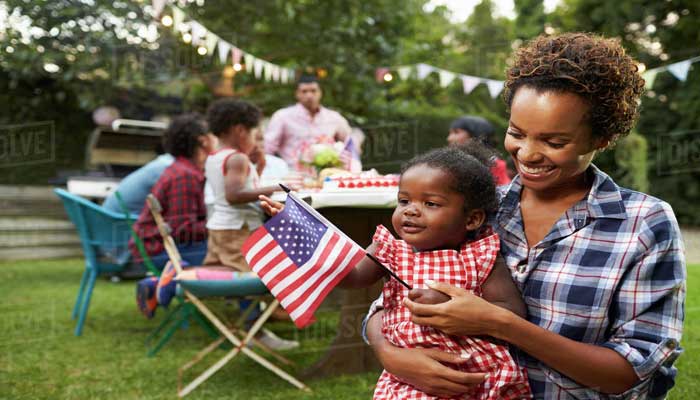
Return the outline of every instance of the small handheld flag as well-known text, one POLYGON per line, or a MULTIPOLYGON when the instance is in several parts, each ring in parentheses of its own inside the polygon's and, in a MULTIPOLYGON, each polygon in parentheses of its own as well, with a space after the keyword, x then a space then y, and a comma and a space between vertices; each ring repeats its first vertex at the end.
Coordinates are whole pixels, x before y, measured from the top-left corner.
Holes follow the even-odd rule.
MULTIPOLYGON (((291 191, 288 187, 283 184, 278 185, 290 196, 296 199, 300 204, 304 208, 313 215, 321 221, 328 226, 332 226, 336 229, 333 224, 324 217, 314 209, 304 202, 299 200, 291 191)), ((374 255, 367 253, 364 254, 373 261, 377 265, 388 273, 391 277, 395 279, 401 284, 408 289, 412 290, 411 286, 397 276, 391 269, 387 267, 377 259, 374 255)), ((347 240, 352 242, 352 240, 346 236, 343 232, 338 230, 339 233, 344 236, 347 240)))
POLYGON ((345 143, 344 147, 339 156, 340 160, 343 164, 343 168, 349 171, 356 173, 362 172, 362 164, 360 159, 360 155, 353 141, 352 137, 348 137, 345 143))
POLYGON ((366 254, 363 249, 332 225, 321 220, 307 210, 304 201, 289 193, 284 209, 268 221, 248 238, 242 247, 242 251, 252 270, 256 273, 289 314, 297 327, 301 328, 313 322, 313 314, 326 296, 355 266, 366 254))
POLYGON ((242 247, 242 252, 251 268, 259 277, 288 313, 297 327, 302 328, 314 321, 313 314, 326 296, 356 265, 365 255, 369 256, 396 279, 410 289, 410 287, 353 241, 316 211, 282 185, 288 195, 284 209, 251 234, 242 247))

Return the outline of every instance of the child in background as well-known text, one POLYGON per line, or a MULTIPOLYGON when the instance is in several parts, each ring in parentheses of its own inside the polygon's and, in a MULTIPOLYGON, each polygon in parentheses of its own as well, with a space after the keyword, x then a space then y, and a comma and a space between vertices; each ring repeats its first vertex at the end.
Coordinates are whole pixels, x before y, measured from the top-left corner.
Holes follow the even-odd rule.
MULTIPOLYGON (((254 135, 260 122, 261 112, 257 107, 247 102, 231 99, 220 99, 211 104, 207 112, 207 118, 211 132, 219 138, 219 148, 208 156, 205 165, 205 176, 211 188, 214 199, 212 213, 207 222, 208 235, 207 253, 204 260, 204 265, 222 265, 243 273, 250 273, 250 269, 241 251, 242 245, 252 231, 262 225, 262 211, 256 203, 259 196, 272 194, 278 188, 274 186, 259 187, 259 175, 265 167, 263 150, 257 146, 254 135), (251 157, 257 161, 257 166, 251 162, 251 157)), ((263 329, 257 339, 273 349, 282 350, 298 347, 298 342, 285 340, 277 337, 271 332, 263 329)), ((256 310, 249 315, 249 323, 257 318, 259 310, 256 310)), ((241 300, 241 309, 247 308, 249 303, 241 300)))
MULTIPOLYGON (((368 251, 378 259, 412 287, 411 299, 418 302, 433 303, 448 300, 447 296, 436 291, 422 289, 432 281, 444 282, 474 292, 489 301, 524 316, 525 306, 499 252, 499 239, 486 222, 498 207, 494 182, 488 167, 492 154, 484 145, 476 141, 472 141, 462 148, 451 147, 434 150, 411 160, 403 168, 399 187, 398 202, 391 223, 401 239, 397 239, 383 226, 378 226, 368 251)), ((450 336, 432 328, 418 325, 412 322, 410 313, 403 303, 410 291, 394 279, 385 282, 383 291, 384 311, 382 333, 394 346, 438 348, 443 351, 460 355, 466 360, 453 368, 463 371, 488 373, 486 380, 459 398, 480 399, 518 399, 531 397, 525 371, 516 364, 507 347, 480 337, 464 337, 450 336)), ((435 398, 401 381, 385 370, 380 377, 374 393, 374 399, 432 399, 435 398)), ((385 272, 366 257, 340 284, 345 287, 366 287, 385 276, 385 272)))
MULTIPOLYGON (((192 265, 200 265, 206 251, 206 210, 203 198, 204 177, 203 170, 207 155, 214 147, 213 140, 209 137, 206 124, 201 115, 193 113, 176 116, 172 121, 164 133, 164 146, 167 152, 175 157, 175 161, 165 169, 151 191, 163 207, 163 218, 172 230, 172 235, 183 258, 192 265)), ((145 249, 157 268, 162 268, 168 260, 159 231, 148 207, 144 206, 133 228, 143 241, 145 249)), ((140 261, 141 256, 132 238, 129 242, 130 250, 135 260, 140 261)))

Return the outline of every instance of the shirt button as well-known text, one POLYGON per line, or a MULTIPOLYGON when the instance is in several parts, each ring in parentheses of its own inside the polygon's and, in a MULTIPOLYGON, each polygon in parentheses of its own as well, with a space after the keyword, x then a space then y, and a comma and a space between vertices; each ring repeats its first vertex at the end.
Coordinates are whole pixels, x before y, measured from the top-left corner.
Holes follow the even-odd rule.
POLYGON ((677 341, 675 340, 671 340, 667 342, 666 347, 671 350, 672 350, 676 349, 677 345, 677 341))

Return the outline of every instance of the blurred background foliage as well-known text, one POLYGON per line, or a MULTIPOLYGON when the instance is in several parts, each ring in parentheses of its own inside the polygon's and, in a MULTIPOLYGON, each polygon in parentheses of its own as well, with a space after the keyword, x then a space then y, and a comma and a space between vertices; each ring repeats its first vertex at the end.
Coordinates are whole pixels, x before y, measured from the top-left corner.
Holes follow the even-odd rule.
MULTIPOLYGON (((289 0, 242 1, 201 0, 194 2, 181 1, 184 11, 222 38, 265 60, 300 71, 321 74, 325 105, 340 110, 353 124, 367 129, 398 121, 412 121, 416 127, 419 151, 443 144, 450 120, 464 114, 479 114, 496 124, 500 143, 509 117, 501 99, 491 99, 484 84, 465 96, 459 80, 443 89, 433 75, 422 81, 416 79, 377 83, 375 68, 425 63, 456 72, 502 80, 510 53, 525 41, 543 33, 551 34, 566 31, 587 31, 620 38, 630 53, 649 69, 700 55, 700 2, 687 0, 646 1, 562 0, 553 12, 546 14, 542 0, 515 0, 515 19, 494 16, 494 3, 483 0, 465 22, 452 22, 450 12, 445 6, 426 8, 426 0, 327 1, 289 0)), ((145 119, 191 110, 203 111, 216 95, 229 94, 258 103, 268 116, 278 108, 293 103, 293 86, 264 82, 242 72, 227 78, 217 56, 200 56, 178 36, 152 19, 150 1, 63 0, 0 0, 0 125, 54 120, 57 150, 55 163, 33 168, 2 168, 0 184, 45 184, 63 171, 82 169, 86 138, 94 126, 90 113, 99 106, 112 105, 120 110, 122 117, 145 119)), ((692 168, 667 170, 668 162, 659 151, 659 142, 676 134, 692 139, 700 128, 700 75, 695 67, 683 83, 666 72, 659 74, 653 87, 645 95, 636 134, 618 144, 618 148, 601 154, 596 163, 625 185, 649 192, 670 202, 682 223, 700 225, 700 149, 689 148, 685 162, 692 168)))

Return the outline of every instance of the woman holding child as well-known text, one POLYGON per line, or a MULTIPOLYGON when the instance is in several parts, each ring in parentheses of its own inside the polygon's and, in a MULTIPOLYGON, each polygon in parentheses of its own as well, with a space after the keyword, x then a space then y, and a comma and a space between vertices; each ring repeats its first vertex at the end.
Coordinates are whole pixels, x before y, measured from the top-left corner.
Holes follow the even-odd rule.
MULTIPOLYGON (((449 296, 451 300, 438 304, 423 304, 415 301, 419 292, 414 290, 404 302, 414 323, 457 336, 489 336, 509 345, 517 363, 526 370, 532 395, 536 398, 602 399, 607 398, 663 398, 674 383, 676 372, 673 363, 680 353, 679 343, 682 330, 686 272, 680 230, 670 205, 653 197, 617 186, 612 179, 592 164, 593 157, 630 131, 638 114, 638 103, 644 84, 635 64, 617 41, 586 34, 566 34, 538 38, 519 50, 508 72, 504 97, 511 113, 504 146, 514 160, 518 175, 504 190, 492 227, 500 238, 501 255, 528 309, 525 317, 491 303, 469 291, 436 281, 430 287, 449 296)), ((374 304, 367 322, 367 337, 387 372, 424 392, 443 397, 458 396, 489 379, 478 371, 464 372, 444 364, 463 364, 461 356, 427 348, 400 348, 389 342, 382 333, 382 306, 374 304)))

